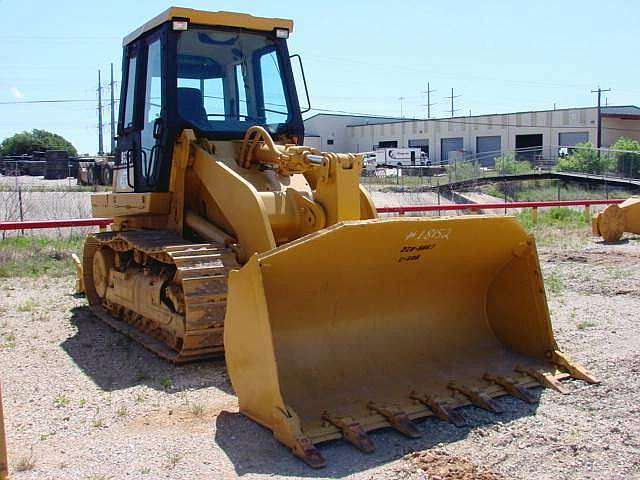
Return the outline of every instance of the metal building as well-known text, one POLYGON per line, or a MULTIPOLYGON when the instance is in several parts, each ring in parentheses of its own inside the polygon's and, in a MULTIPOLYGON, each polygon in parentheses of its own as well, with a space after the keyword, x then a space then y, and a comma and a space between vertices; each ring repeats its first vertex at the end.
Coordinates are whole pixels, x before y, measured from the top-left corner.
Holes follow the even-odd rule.
MULTIPOLYGON (((304 121, 306 129, 315 141, 313 145, 325 151, 343 151, 362 152, 384 147, 420 147, 433 163, 448 162, 453 152, 479 159, 483 163, 490 164, 495 157, 507 152, 512 152, 525 159, 536 159, 556 156, 560 147, 571 147, 578 143, 590 142, 597 145, 598 112, 596 107, 585 107, 446 118, 423 120, 406 120, 324 114, 316 115, 304 121)), ((609 106, 601 108, 601 147, 611 146, 620 136, 640 140, 640 108, 633 106, 609 106)))

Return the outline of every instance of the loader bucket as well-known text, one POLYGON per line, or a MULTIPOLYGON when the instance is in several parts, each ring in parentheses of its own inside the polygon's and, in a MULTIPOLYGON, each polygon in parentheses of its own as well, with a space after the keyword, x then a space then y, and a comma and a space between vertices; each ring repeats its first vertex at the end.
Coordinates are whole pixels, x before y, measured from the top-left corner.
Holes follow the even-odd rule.
POLYGON ((432 415, 460 424, 464 421, 454 407, 473 404, 498 413, 500 405, 492 398, 509 393, 529 402, 535 400, 527 388, 541 383, 563 391, 558 379, 570 376, 555 368, 561 364, 573 376, 595 381, 590 375, 558 352, 551 325, 534 241, 513 217, 478 216, 436 219, 411 218, 380 219, 341 223, 255 257, 239 270, 231 272, 224 339, 229 375, 239 400, 240 412, 272 430, 277 438, 313 467, 325 464, 315 443, 343 437, 365 452, 375 448, 365 432, 390 425, 411 438, 421 435, 411 419, 432 415))

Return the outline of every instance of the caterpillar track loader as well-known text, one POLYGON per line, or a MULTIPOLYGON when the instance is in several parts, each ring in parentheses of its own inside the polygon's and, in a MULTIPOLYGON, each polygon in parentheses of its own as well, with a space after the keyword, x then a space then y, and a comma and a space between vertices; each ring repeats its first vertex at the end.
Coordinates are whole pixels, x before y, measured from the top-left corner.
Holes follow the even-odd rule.
POLYGON ((433 415, 460 426, 464 419, 454 408, 471 404, 497 412, 500 408, 494 397, 510 394, 529 402, 536 400, 527 388, 542 385, 567 393, 559 380, 571 376, 594 383, 594 377, 560 352, 554 340, 534 241, 513 218, 488 216, 445 218, 378 218, 372 200, 359 183, 363 162, 361 155, 323 152, 303 146, 303 123, 286 39, 292 31, 292 21, 230 13, 171 8, 125 38, 121 101, 113 191, 92 196, 93 215, 114 218, 109 231, 88 236, 84 249, 82 279, 91 308, 98 317, 175 363, 225 354, 230 378, 242 413, 272 430, 276 437, 313 468, 326 464, 316 444, 341 437, 368 453, 375 447, 365 432, 389 426, 412 438, 421 434, 412 420, 433 415))

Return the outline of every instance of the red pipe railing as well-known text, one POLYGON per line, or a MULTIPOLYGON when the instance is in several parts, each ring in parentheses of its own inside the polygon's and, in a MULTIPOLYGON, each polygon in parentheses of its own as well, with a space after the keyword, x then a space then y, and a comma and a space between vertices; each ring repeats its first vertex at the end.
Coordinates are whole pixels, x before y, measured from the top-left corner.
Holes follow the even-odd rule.
POLYGON ((486 203, 456 204, 430 205, 399 206, 393 207, 377 207, 378 213, 397 213, 402 214, 412 212, 453 211, 462 210, 504 209, 550 207, 559 206, 559 207, 582 206, 618 204, 624 200, 571 200, 569 201, 549 201, 527 202, 486 203))
MULTIPOLYGON (((524 208, 583 206, 619 204, 624 200, 571 200, 568 201, 511 202, 505 203, 452 204, 436 205, 422 205, 387 207, 377 207, 378 213, 395 213, 402 214, 412 212, 450 211, 463 210, 505 209, 524 208)), ((111 224, 113 220, 106 218, 84 218, 82 219, 39 220, 16 222, 0 222, 0 231, 38 229, 97 226, 103 228, 111 224)))
POLYGON ((84 218, 82 219, 43 220, 8 222, 0 222, 0 231, 15 230, 41 229, 54 228, 79 227, 85 227, 92 226, 105 227, 112 223, 112 220, 107 218, 84 218))

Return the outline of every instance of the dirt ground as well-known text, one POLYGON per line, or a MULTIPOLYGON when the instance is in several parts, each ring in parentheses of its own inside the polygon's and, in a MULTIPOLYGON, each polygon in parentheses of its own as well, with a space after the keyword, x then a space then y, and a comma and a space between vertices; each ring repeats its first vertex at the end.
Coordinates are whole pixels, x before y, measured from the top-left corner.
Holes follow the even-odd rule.
POLYGON ((598 386, 569 380, 571 394, 564 396, 549 390, 539 390, 540 404, 530 405, 509 397, 498 400, 507 412, 497 416, 470 406, 461 410, 469 425, 460 429, 430 417, 417 423, 424 437, 411 441, 388 429, 371 433, 377 451, 367 456, 338 440, 319 446, 329 465, 323 470, 312 470, 294 458, 267 431, 239 414, 223 361, 209 361, 175 368, 91 317, 84 298, 72 296, 74 278, 0 278, 0 376, 3 385, 11 478, 19 480, 193 479, 258 478, 443 479, 640 479, 640 339, 637 328, 640 309, 640 236, 629 236, 617 245, 605 245, 592 238, 577 249, 545 248, 540 251, 556 337, 561 348, 603 380, 598 386))

